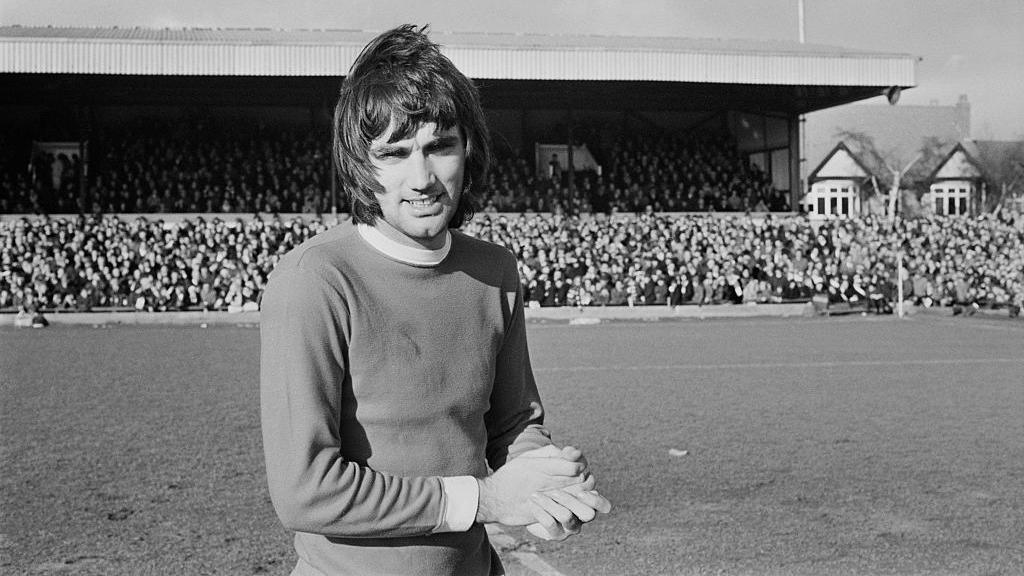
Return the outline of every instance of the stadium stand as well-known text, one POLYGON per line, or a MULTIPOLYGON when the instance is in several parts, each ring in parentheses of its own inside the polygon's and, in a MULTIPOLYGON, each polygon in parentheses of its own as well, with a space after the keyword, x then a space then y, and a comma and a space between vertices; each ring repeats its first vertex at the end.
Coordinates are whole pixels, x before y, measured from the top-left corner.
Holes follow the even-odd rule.
MULTIPOLYGON (((530 306, 699 305, 717 303, 805 302, 816 296, 841 309, 887 313, 901 282, 905 299, 922 306, 957 306, 964 310, 1019 307, 1024 301, 1024 218, 1017 212, 997 217, 897 220, 895 226, 871 217, 831 221, 816 227, 801 215, 770 215, 763 218, 652 214, 584 217, 545 214, 509 216, 480 213, 465 228, 466 233, 508 246, 519 259, 524 296, 530 306), (903 252, 908 272, 898 279, 896 259, 903 252)), ((76 219, 22 218, 0 222, 0 310, 86 311, 91 310, 255 310, 270 270, 284 252, 328 226, 318 218, 226 220, 197 217, 175 222, 138 218, 82 216, 76 219)))
POLYGON ((54 159, 52 154, 36 153, 28 170, 7 169, 0 178, 0 213, 76 214, 147 213, 319 213, 324 209, 325 191, 330 189, 329 145, 325 133, 307 130, 303 132, 257 126, 250 128, 203 119, 185 124, 149 119, 120 127, 108 133, 98 132, 93 139, 89 178, 83 190, 79 189, 78 174, 80 164, 77 157, 54 159))
MULTIPOLYGON (((75 214, 191 213, 321 213, 330 209, 330 160, 325 151, 330 149, 324 129, 307 131, 259 126, 249 128, 207 117, 184 123, 150 118, 94 134, 87 184, 79 186, 80 159, 38 151, 28 168, 9 167, 0 178, 0 213, 75 214)), ((790 212, 789 193, 774 189, 765 174, 750 164, 727 137, 717 136, 678 138, 619 133, 605 154, 609 165, 600 174, 590 169, 570 176, 566 170, 551 178, 538 176, 532 162, 509 155, 496 161, 490 182, 491 195, 483 200, 483 209, 493 212, 546 212, 575 214, 629 212, 790 212)))
MULTIPOLYGON (((314 127, 327 125, 340 78, 372 34, 340 30, 121 29, 0 26, 0 42, 13 47, 1 73, 12 79, 4 102, 5 135, 18 141, 0 142, 0 214, 79 215, 33 219, 0 218, 3 276, 0 280, 0 307, 173 309, 254 307, 276 255, 325 226, 318 218, 277 219, 269 214, 319 215, 333 208, 327 138, 314 127), (222 125, 188 116, 212 110, 222 125), (234 214, 265 215, 237 223, 234 214), (204 214, 176 225, 181 215, 204 214), (285 121, 306 129, 281 130, 285 121)), ((471 233, 502 236, 527 262, 521 271, 532 301, 542 304, 610 305, 808 298, 807 275, 777 261, 774 233, 748 241, 742 236, 765 226, 743 212, 787 214, 799 188, 799 117, 811 111, 874 97, 880 90, 915 86, 915 57, 790 42, 437 32, 437 37, 477 81, 505 149, 471 233), (533 146, 576 144, 581 138, 601 161, 592 169, 550 178, 538 173, 537 158, 524 159, 533 146), (734 223, 707 216, 680 218, 676 213, 733 212, 734 223), (610 133, 587 130, 589 120, 611 128, 610 133)), ((768 227, 791 226, 795 235, 811 228, 797 216, 768 220, 768 227)), ((793 251, 791 258, 809 260, 825 255, 793 251)))
POLYGON ((522 158, 506 158, 499 162, 492 174, 490 184, 491 196, 485 199, 485 212, 544 212, 578 214, 596 213, 685 212, 787 212, 791 210, 787 193, 773 188, 764 174, 749 164, 727 138, 657 138, 621 135, 610 150, 610 167, 599 174, 592 170, 575 174, 573 191, 568 185, 568 175, 563 172, 556 178, 536 177, 530 162, 522 158))

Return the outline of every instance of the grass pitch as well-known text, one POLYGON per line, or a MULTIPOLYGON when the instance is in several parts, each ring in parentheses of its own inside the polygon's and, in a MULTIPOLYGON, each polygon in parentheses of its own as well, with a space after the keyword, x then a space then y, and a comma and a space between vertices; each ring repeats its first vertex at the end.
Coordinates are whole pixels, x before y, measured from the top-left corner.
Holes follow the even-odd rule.
MULTIPOLYGON (((614 322, 591 326, 533 323, 529 328, 534 366, 556 440, 583 448, 615 509, 565 543, 533 543, 541 557, 566 575, 689 574, 925 574, 1024 574, 1024 323, 996 319, 916 317, 901 321, 891 318, 614 322)), ((44 330, 0 330, 0 574, 288 574, 294 561, 289 535, 277 524, 266 493, 258 424, 258 331, 251 327, 56 327, 44 330)))

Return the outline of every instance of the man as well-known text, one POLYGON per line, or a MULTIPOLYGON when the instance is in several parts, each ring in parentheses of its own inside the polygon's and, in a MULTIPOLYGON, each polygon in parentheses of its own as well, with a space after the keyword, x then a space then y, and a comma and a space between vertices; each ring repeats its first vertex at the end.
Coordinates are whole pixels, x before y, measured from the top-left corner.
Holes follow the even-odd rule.
POLYGON ((560 182, 562 170, 560 161, 557 154, 552 154, 551 160, 549 162, 549 170, 548 168, 549 175, 549 179, 555 182, 560 182))
POLYGON ((489 522, 526 526, 542 537, 563 538, 608 508, 578 449, 555 447, 542 424, 544 415, 530 366, 521 291, 514 256, 506 249, 454 231, 472 214, 472 200, 486 180, 489 158, 488 135, 476 89, 426 37, 425 30, 403 25, 369 42, 344 81, 335 113, 334 156, 352 211, 354 226, 339 225, 308 240, 283 258, 272 274, 262 302, 261 411, 268 481, 274 507, 285 526, 295 531, 296 575, 385 574, 474 575, 503 573, 482 525, 489 522))

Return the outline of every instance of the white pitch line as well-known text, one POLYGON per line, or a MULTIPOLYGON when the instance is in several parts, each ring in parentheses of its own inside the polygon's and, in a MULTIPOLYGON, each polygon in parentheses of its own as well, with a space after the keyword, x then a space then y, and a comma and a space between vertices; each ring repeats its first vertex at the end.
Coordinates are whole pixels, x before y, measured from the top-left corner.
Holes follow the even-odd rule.
POLYGON ((489 524, 486 528, 489 538, 498 550, 504 548, 510 551, 506 553, 516 559, 522 565, 530 570, 538 576, 566 576, 543 560, 535 553, 516 550, 517 543, 513 538, 502 530, 497 525, 489 524))
POLYGON ((618 365, 604 366, 598 365, 534 368, 534 372, 580 372, 618 370, 623 371, 667 370, 693 369, 702 370, 731 369, 797 368, 830 368, 854 366, 942 365, 1003 363, 1024 364, 1024 357, 1018 358, 958 359, 934 359, 914 360, 910 359, 867 361, 803 362, 755 363, 647 365, 642 366, 626 365, 618 365))

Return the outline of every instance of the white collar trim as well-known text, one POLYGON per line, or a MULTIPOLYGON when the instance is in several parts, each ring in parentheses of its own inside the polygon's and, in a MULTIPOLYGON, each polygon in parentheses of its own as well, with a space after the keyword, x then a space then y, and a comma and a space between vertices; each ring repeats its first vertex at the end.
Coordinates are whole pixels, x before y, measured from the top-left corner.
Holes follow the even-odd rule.
POLYGON ((375 227, 361 223, 357 225, 357 230, 362 238, 375 249, 389 257, 404 263, 416 266, 431 267, 439 265, 447 256, 451 247, 451 234, 449 230, 445 230, 445 241, 443 246, 436 250, 432 250, 412 247, 398 242, 386 236, 375 227))

